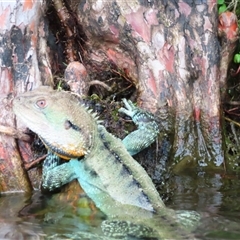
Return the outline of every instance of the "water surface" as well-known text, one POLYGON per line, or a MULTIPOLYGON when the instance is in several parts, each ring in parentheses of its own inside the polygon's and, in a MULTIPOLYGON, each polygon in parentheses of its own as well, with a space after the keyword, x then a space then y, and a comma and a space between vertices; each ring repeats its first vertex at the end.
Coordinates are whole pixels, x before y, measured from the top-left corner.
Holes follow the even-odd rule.
MULTIPOLYGON (((0 239, 112 239, 103 235, 101 231, 101 223, 106 219, 105 215, 95 208, 93 203, 84 195, 79 198, 77 205, 71 204, 71 201, 60 201, 50 195, 44 195, 39 192, 34 192, 31 194, 23 194, 19 193, 0 196, 0 239)), ((240 239, 240 179, 234 175, 223 175, 219 173, 189 173, 174 177, 174 194, 167 206, 176 210, 194 210, 201 214, 201 218, 198 228, 193 232, 198 239, 240 239)), ((126 237, 126 239, 138 239, 140 238, 126 237)))

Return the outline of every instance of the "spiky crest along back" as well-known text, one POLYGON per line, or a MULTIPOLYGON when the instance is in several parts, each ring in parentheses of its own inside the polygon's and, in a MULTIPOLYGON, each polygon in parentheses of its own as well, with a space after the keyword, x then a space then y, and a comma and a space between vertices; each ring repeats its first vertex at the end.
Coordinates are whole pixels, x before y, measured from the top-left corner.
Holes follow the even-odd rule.
POLYGON ((47 147, 54 152, 62 157, 67 159, 80 157, 86 154, 91 149, 94 139, 94 135, 97 130, 97 126, 98 122, 97 117, 88 110, 86 112, 86 107, 84 106, 76 95, 69 92, 59 91, 55 91, 48 87, 41 87, 36 90, 31 91, 19 96, 14 100, 13 105, 14 111, 19 118, 33 131, 37 133, 47 147))

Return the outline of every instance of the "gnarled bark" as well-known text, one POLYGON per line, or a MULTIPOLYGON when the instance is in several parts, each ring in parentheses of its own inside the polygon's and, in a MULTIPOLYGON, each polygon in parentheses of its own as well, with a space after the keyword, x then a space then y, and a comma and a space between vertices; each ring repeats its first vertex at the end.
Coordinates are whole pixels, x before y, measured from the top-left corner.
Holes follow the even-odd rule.
MULTIPOLYGON (((224 160, 224 154, 222 146, 222 136, 220 124, 220 96, 218 76, 219 72, 220 52, 217 34, 218 19, 216 2, 211 2, 198 4, 194 2, 190 3, 179 1, 116 1, 112 2, 106 1, 93 1, 89 0, 83 4, 79 4, 75 10, 78 19, 87 37, 87 53, 84 57, 87 69, 95 69, 103 63, 112 62, 125 71, 135 84, 139 93, 138 101, 141 106, 156 113, 166 104, 169 111, 168 117, 161 121, 163 126, 168 125, 170 129, 174 131, 174 136, 171 143, 172 147, 169 154, 177 165, 175 170, 180 170, 188 165, 218 167, 222 165, 224 160), (167 123, 163 122, 172 119, 167 123)), ((72 1, 70 5, 72 10, 75 5, 72 1)))
MULTIPOLYGON (((16 126, 15 117, 11 110, 10 106, 11 96, 38 86, 41 84, 41 76, 47 76, 44 73, 40 74, 40 69, 39 65, 45 60, 43 58, 37 61, 37 55, 39 56, 42 50, 41 46, 42 34, 40 25, 44 24, 42 17, 43 12, 39 1, 34 2, 30 1, 26 1, 22 3, 18 1, 14 2, 5 1, 0 3, 0 36, 1 47, 0 60, 0 79, 1 99, 0 103, 1 107, 0 124, 7 127, 11 127, 16 126)), ((1 161, 0 174, 0 192, 23 191, 28 191, 35 187, 39 187, 39 179, 40 175, 36 169, 27 174, 23 166, 24 162, 29 162, 32 157, 32 153, 29 144, 22 142, 18 144, 14 138, 0 133, 0 157, 1 161)), ((16 124, 19 128, 23 127, 20 122, 16 124)))
MULTIPOLYGON (((206 2, 171 1, 153 0, 149 1, 135 0, 131 1, 119 0, 112 1, 88 0, 84 1, 74 0, 68 1, 54 0, 50 1, 25 1, 22 5, 18 2, 1 3, 0 8, 1 60, 1 93, 4 99, 11 91, 16 94, 36 87, 42 84, 47 85, 53 85, 53 75, 61 73, 63 76, 66 66, 62 63, 70 63, 65 73, 66 80, 72 90, 81 94, 88 94, 89 87, 94 84, 99 84, 99 80, 104 81, 104 73, 117 73, 135 85, 138 96, 138 104, 144 108, 155 113, 159 118, 162 129, 159 141, 159 151, 156 158, 148 155, 147 160, 143 163, 148 169, 153 179, 159 179, 159 174, 166 165, 166 160, 169 159, 176 172, 188 167, 201 167, 222 168, 224 160, 223 141, 221 128, 220 89, 226 83, 226 67, 224 72, 219 70, 221 57, 217 33, 218 19, 216 1, 206 2)), ((0 191, 8 191, 14 189, 25 190, 31 188, 25 170, 21 168, 20 156, 14 140, 1 134, 0 153, 2 161, 1 169, 9 169, 1 172, 0 191), (12 188, 6 177, 8 171, 17 184, 12 188), (6 156, 6 149, 11 141, 11 148, 7 152, 12 152, 15 156, 6 156), (18 184, 18 179, 25 179, 23 184, 18 184), (17 162, 16 166, 11 170, 12 162, 17 162)), ((2 104, 1 125, 10 126, 14 125, 14 116, 2 104)), ((28 162, 32 154, 22 141, 19 145, 24 161, 28 162)), ((104 88, 107 86, 101 83, 104 88)))

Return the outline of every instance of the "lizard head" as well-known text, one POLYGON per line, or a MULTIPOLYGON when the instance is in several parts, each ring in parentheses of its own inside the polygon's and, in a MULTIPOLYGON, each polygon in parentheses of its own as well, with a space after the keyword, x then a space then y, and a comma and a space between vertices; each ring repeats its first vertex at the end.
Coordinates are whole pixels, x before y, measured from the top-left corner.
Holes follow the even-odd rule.
POLYGON ((60 156, 66 159, 81 157, 86 154, 91 147, 93 138, 94 131, 96 131, 97 123, 93 116, 88 112, 84 106, 80 104, 76 96, 70 93, 66 92, 55 91, 48 87, 41 87, 33 91, 24 93, 13 100, 13 111, 17 116, 25 125, 39 136, 48 149, 60 156))

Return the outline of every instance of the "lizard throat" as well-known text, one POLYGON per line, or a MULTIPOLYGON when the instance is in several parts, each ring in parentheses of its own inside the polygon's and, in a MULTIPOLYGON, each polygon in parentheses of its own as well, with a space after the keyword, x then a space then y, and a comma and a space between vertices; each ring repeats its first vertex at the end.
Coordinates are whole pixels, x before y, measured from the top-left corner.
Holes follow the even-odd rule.
POLYGON ((84 150, 76 152, 72 152, 70 153, 66 151, 59 147, 55 146, 51 144, 47 141, 41 137, 40 137, 42 141, 46 147, 46 148, 51 150, 53 153, 62 158, 66 160, 75 159, 81 157, 86 154, 86 151, 84 150))

